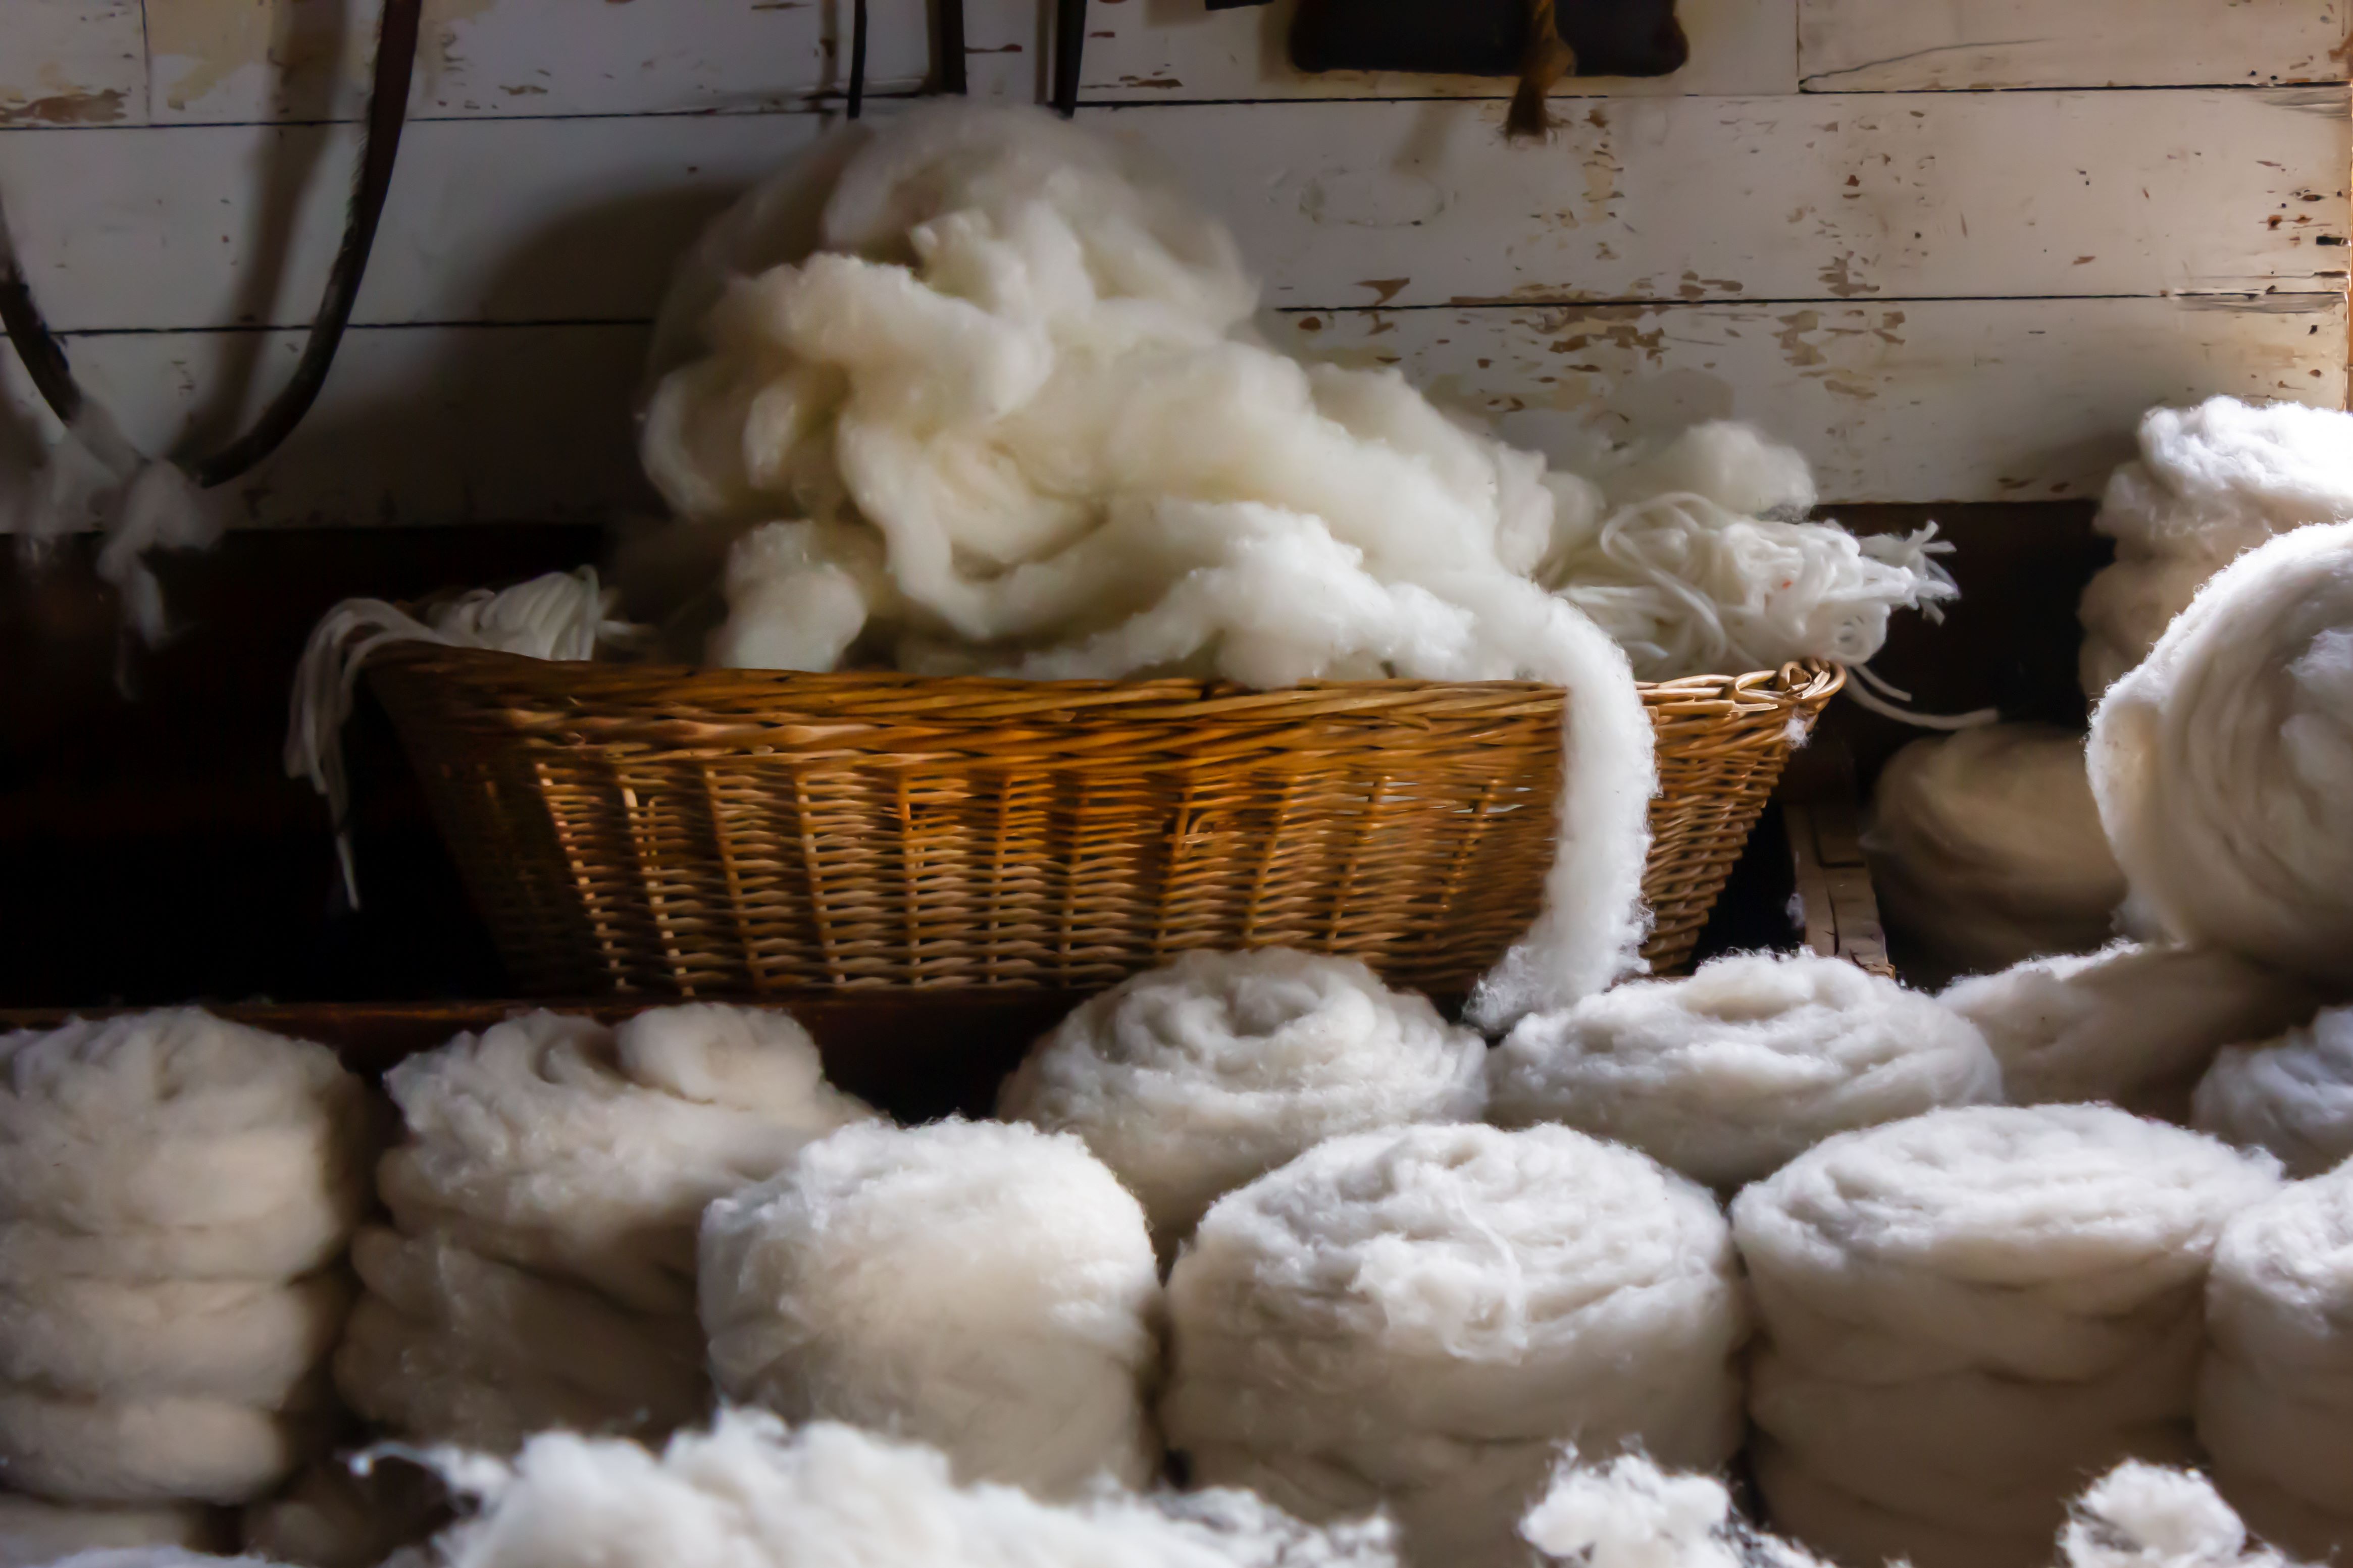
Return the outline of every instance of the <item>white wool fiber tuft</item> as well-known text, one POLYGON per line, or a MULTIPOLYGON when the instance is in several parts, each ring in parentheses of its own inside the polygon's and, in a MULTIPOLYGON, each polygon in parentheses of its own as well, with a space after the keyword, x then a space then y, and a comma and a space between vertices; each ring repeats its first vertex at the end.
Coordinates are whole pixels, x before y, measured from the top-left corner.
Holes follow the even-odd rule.
POLYGON ((353 1292, 340 1273, 317 1271, 339 1256, 360 1208, 371 1130, 364 1088, 324 1047, 234 1025, 191 1007, 0 1036, 0 1484, 68 1503, 241 1502, 269 1489, 315 1450, 327 1430, 318 1410, 322 1364, 339 1335, 353 1292))
POLYGON ((1103 1474, 1133 1487, 1157 1474, 1162 1454, 1146 1403, 1159 1366, 1161 1292, 1143 1208, 1078 1138, 1018 1124, 950 1121, 913 1129, 856 1126, 811 1145, 772 1181, 712 1204, 702 1226, 701 1313, 720 1393, 799 1421, 841 1420, 937 1445, 965 1479, 1010 1482, 1047 1498, 1072 1495, 1103 1474))
POLYGON ((2101 817, 2134 898, 2179 939, 2211 943, 2338 988, 2353 984, 2353 525, 2304 527, 2268 541, 2221 571, 2168 628, 2147 660, 2110 689, 2094 716, 2088 757, 2101 817))
POLYGON ((2000 1100, 2000 1070, 1975 1026, 1928 997, 1842 959, 1754 953, 1720 957, 1684 979, 1631 982, 1558 1013, 1525 1019, 1490 1057, 1491 1119, 1506 1127, 1554 1121, 1641 1150, 1673 1170, 1722 1189, 1757 1180, 1833 1132, 1905 1118, 1939 1106, 2000 1100))
POLYGON ((1390 991, 1362 962, 1273 949, 1238 953, 1192 952, 1088 1002, 1038 1044, 999 1093, 998 1115, 1078 1136, 1142 1202, 1165 1263, 1214 1200, 1333 1136, 1414 1122, 1476 1121, 1484 1104, 1485 1041, 1474 1032, 1447 1025, 1425 997, 1390 991))
POLYGON ((2221 949, 2118 942, 2095 953, 2030 961, 1996 973, 1960 981, 1941 993, 1944 1003, 1978 1026, 2002 1066, 2007 1097, 2020 1104, 2103 1100, 2171 1121, 2187 1121, 2192 1090, 2225 1046, 2268 1036, 2311 1016, 2318 999, 2302 981, 2253 967, 2221 949))
POLYGON ((223 1518, 217 1510, 198 1504, 168 1504, 151 1507, 103 1509, 58 1504, 0 1491, 0 1568, 38 1568, 81 1552, 166 1546, 200 1552, 226 1543, 223 1518))
POLYGON ((2263 1148, 2279 1158, 2291 1177, 2321 1175, 2353 1156, 2353 1008, 2323 1008, 2310 1022, 2265 1042, 2225 1048, 2198 1085, 2192 1101, 2192 1125, 2236 1146, 2263 1148))
POLYGON ((2139 457, 2111 476, 2094 527, 2117 541, 2117 560, 2093 578, 2078 611, 2086 633, 2080 664, 2084 689, 2094 699, 2147 656, 2171 620, 2189 605, 2201 584, 2239 554, 2294 528, 2353 520, 2353 416, 2291 403, 2252 405, 2217 396, 2191 408, 2152 408, 2140 422, 2139 457))
POLYGON ((1391 1528, 1378 1519, 1314 1529, 1240 1491, 1180 1496, 1102 1488, 1064 1505, 1043 1501, 1015 1487, 957 1482, 939 1452, 827 1421, 789 1430, 767 1412, 723 1410, 710 1431, 678 1433, 659 1454, 625 1441, 551 1433, 535 1437, 511 1464, 448 1451, 435 1460, 453 1489, 480 1500, 479 1514, 441 1537, 436 1559, 447 1568, 536 1568, 590 1562, 621 1565, 723 1563, 737 1568, 792 1568, 815 1562, 845 1568, 1395 1568, 1391 1528))
POLYGON ((1623 1454, 1600 1466, 1580 1465, 1573 1450, 1566 1454, 1545 1495, 1520 1521, 1519 1532, 1546 1560, 1583 1568, 1820 1568, 1803 1550, 1747 1526, 1736 1513, 1726 1486, 1715 1476, 1664 1471, 1641 1453, 1623 1454))
POLYGON ((1745 1310, 1725 1223, 1706 1192, 1641 1154, 1565 1129, 1431 1125, 1334 1139, 1214 1204, 1171 1274, 1172 1384, 1160 1409, 1173 1446, 1188 1453, 1197 1479, 1250 1487, 1304 1517, 1344 1517, 1386 1502, 1395 1510, 1419 1563, 1516 1563, 1525 1550, 1514 1526, 1541 1489, 1564 1440, 1599 1456, 1639 1446, 1663 1463, 1712 1470, 1739 1446, 1738 1387, 1730 1361, 1746 1333, 1745 1310))
POLYGON ((2292 1514, 2289 1545, 2312 1553, 2353 1543, 2353 1163, 2322 1176, 2296 1183, 2234 1216, 2218 1242, 2207 1300, 2208 1353, 2200 1373, 2197 1410, 2198 1434, 2224 1477, 2225 1493, 2256 1515, 2292 1514), (2242 1496, 2234 1477, 2258 1478, 2266 1489, 2284 1494, 2287 1508, 2267 1507, 2263 1496, 2242 1496))
POLYGON ((1830 1139, 1734 1200, 1731 1219, 1759 1312, 1763 1341, 1753 1364, 1748 1412, 1762 1434, 1758 1479, 1773 1518, 1810 1547, 1846 1563, 1899 1556, 1955 1568, 2024 1566, 2046 1555, 2072 1493, 2124 1458, 2187 1462, 2197 1457, 2190 1426, 2205 1284, 2218 1238, 2232 1216, 2278 1190, 2276 1163, 2107 1106, 1960 1107, 1830 1139))
POLYGON ((2285 1557, 2250 1540, 2247 1527, 2206 1477, 2189 1470, 2127 1461, 2106 1475, 2077 1500, 2059 1542, 2064 1568, 2291 1568, 2285 1557))
POLYGON ((2085 766, 2084 736, 2042 725, 1997 723, 1914 742, 1896 753, 1879 775, 1862 837, 1880 904, 1891 932, 1915 951, 1920 965, 1944 977, 1999 970, 2034 957, 2097 950, 2114 935, 2113 912, 2125 896, 2124 880, 2103 835, 2085 766))

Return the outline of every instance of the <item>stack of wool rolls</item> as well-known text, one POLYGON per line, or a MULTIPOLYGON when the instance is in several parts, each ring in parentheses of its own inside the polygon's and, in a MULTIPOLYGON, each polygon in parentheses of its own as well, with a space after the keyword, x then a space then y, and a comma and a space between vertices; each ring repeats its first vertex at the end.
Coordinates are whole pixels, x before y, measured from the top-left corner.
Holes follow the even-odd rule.
POLYGON ((2237 1147, 2263 1148, 2280 1159, 2289 1176, 2302 1178, 2328 1173, 2353 1156, 2353 1006, 2321 1009, 2311 1022, 2262 1044, 2233 1047, 2223 1051, 2197 1087, 2192 1102, 2192 1125, 2237 1147))
POLYGON ((353 1257, 366 1289, 334 1362, 338 1384, 353 1409, 406 1437, 506 1453, 549 1426, 660 1434, 700 1415, 709 1401, 694 1297, 694 1233, 712 1199, 772 1174, 811 1139, 874 1112, 826 1082, 814 1043, 783 1013, 701 1005, 650 1010, 611 1031, 591 1019, 533 1012, 402 1063, 385 1080, 406 1123, 407 1140, 383 1158, 378 1184, 397 1228, 370 1227, 356 1239, 353 1257))
POLYGON ((2263 1536, 2286 1548, 2316 1559, 2340 1555, 2353 1545, 2353 1163, 2321 1177, 2291 1184, 2276 1195, 2241 1212, 2225 1226, 2215 1253, 2207 1306, 2208 1349, 2198 1389, 2197 1426, 2227 1497, 2263 1536))
POLYGON ((1597 1457, 1638 1445, 1664 1463, 1713 1470, 1740 1445, 1739 1382, 1732 1359, 1747 1330, 1736 1261, 1722 1213, 1706 1191, 1639 1153, 1567 1129, 1430 1125, 1335 1138, 1213 1205, 1169 1277, 1172 1382, 1160 1411, 1171 1445, 1187 1455, 1197 1483, 1246 1487, 1310 1521, 1351 1517, 1386 1504, 1399 1522, 1412 1561, 1457 1568, 1525 1562, 1515 1525, 1541 1489, 1565 1440, 1597 1457))
POLYGON ((1732 1223, 1753 1285, 1764 1340, 1749 1371, 1757 1481, 1778 1527, 1852 1568, 1902 1557, 1921 1568, 2034 1568, 2046 1562, 2071 1495, 2124 1458, 2192 1461, 2191 1416, 2206 1277, 2215 1238, 2231 1215, 2277 1189, 2275 1163, 2106 1106, 1957 1108, 1831 1139, 1735 1200, 1732 1223))
POLYGON ((1163 1452, 1148 1412, 1160 1359, 1161 1285, 1141 1205, 1077 1138, 1018 1124, 950 1120, 912 1129, 853 1126, 808 1146, 771 1181, 712 1204, 702 1221, 701 1308, 718 1390, 731 1400, 765 1406, 796 1423, 839 1419, 920 1439, 943 1449, 960 1480, 1011 1483, 1048 1500, 1076 1496, 1105 1474, 1124 1486, 1145 1486, 1159 1472, 1163 1452))
POLYGON ((339 1264, 362 1204, 370 1122, 364 1087, 325 1050, 181 1008, 0 1037, 0 1486, 48 1502, 0 1499, 11 1534, 95 1546, 204 1543, 214 1529, 198 1506, 241 1503, 268 1492, 331 1440, 335 1417, 321 1370, 341 1331, 353 1293, 339 1264))
POLYGON ((1244 952, 1192 952, 1088 1002, 1038 1044, 998 1096, 999 1116, 1078 1135, 1143 1203, 1165 1267, 1215 1199, 1334 1136, 1412 1122, 1475 1121, 1483 1108, 1485 1043, 1474 1031, 1448 1026, 1426 998, 1389 990, 1359 961, 1271 949, 1244 952))

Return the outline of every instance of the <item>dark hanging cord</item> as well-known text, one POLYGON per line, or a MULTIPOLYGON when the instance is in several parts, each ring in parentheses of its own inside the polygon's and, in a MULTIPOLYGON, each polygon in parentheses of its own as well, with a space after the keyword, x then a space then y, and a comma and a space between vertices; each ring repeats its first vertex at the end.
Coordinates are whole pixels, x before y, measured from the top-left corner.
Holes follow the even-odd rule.
POLYGON ((852 16, 852 32, 847 117, 853 121, 860 119, 862 110, 868 44, 868 0, 853 0, 852 16))
MULTIPOLYGON (((196 483, 209 489, 233 480, 269 456, 302 420, 322 388, 360 289, 393 174, 417 52, 422 0, 384 0, 364 149, 345 230, 301 359, 286 385, 248 430, 213 455, 181 462, 196 483)), ((60 347, 32 299, 21 264, 4 239, 0 244, 0 321, 46 402, 68 424, 81 413, 84 398, 60 347)))
POLYGON ((1058 0, 1053 73, 1052 107, 1065 119, 1074 116, 1079 96, 1087 16, 1086 0, 1058 0))
POLYGON ((965 0, 938 0, 939 89, 944 94, 965 95, 967 91, 965 0))

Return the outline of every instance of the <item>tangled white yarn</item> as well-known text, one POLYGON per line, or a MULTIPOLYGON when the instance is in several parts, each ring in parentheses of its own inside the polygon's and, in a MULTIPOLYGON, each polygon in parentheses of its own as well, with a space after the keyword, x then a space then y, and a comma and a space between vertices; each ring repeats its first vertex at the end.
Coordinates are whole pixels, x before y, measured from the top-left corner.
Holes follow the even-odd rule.
POLYGON ((1745 1310, 1725 1221, 1707 1192, 1637 1152, 1556 1126, 1517 1131, 1437 1125, 1335 1138, 1216 1203, 1169 1279, 1172 1382, 1160 1411, 1172 1445, 1188 1454, 1198 1479, 1248 1486, 1306 1518, 1345 1517, 1386 1502, 1395 1510, 1418 1563, 1509 1563, 1525 1551, 1514 1530, 1566 1439, 1599 1455, 1638 1445, 1665 1463, 1712 1470, 1739 1446, 1738 1386, 1730 1360, 1746 1333, 1745 1310))
POLYGON ((2304 527, 2268 541, 2224 568, 2171 625, 2147 660, 2111 688, 2094 713, 2088 757, 2102 820, 2136 901, 2179 937, 2212 943, 2337 987, 2353 986, 2353 524, 2304 527))
POLYGON ((2263 1148, 2281 1159, 2290 1176, 2307 1177, 2322 1174, 2353 1156, 2353 1008, 2324 1008, 2308 1023, 2265 1042, 2225 1048, 2199 1084, 2192 1101, 2192 1125, 2236 1146, 2263 1148))
POLYGON ((964 1479, 1017 1483, 1043 1497, 1073 1496, 1102 1475, 1138 1487, 1158 1472, 1162 1451, 1148 1412, 1160 1354, 1160 1281, 1141 1205, 1077 1138, 1019 1124, 948 1121, 913 1129, 857 1126, 811 1145, 772 1181, 712 1204, 702 1222, 701 1310, 720 1392, 800 1421, 837 1419, 938 1445, 964 1479))
POLYGON ((2112 938, 2114 911, 2125 896, 2124 880, 2105 841, 2089 784, 2083 736, 2040 724, 1996 724, 1913 742, 1889 761, 1877 782, 1862 838, 1887 926, 1941 977, 1998 970, 2031 958, 2096 949, 2112 938))
POLYGON ((2255 967, 2218 948, 2118 942, 2094 953, 2039 959, 1957 983, 1941 994, 1942 1002, 1979 1027, 2002 1067, 2007 1098, 2019 1104, 2103 1100, 2168 1120, 2187 1120, 2192 1090, 2226 1045, 2266 1037, 2310 1016, 2318 1000, 2300 980, 2255 967))
POLYGON ((1052 1131, 1075 1132, 1142 1202, 1165 1263, 1215 1199, 1333 1136, 1410 1122, 1475 1121, 1484 1105, 1485 1042, 1474 1032, 1449 1026, 1424 997, 1390 991, 1362 962, 1272 949, 1236 953, 1193 952, 1089 1001, 1039 1043, 999 1092, 997 1114, 1052 1131))
POLYGON ((2240 553, 2275 534, 2306 525, 2353 520, 2353 416, 2288 402, 2257 405, 2217 396, 2191 408, 2153 408, 2141 419, 2138 460, 2123 465, 2110 479, 2094 527, 2117 541, 2117 560, 2092 579, 2078 611, 2085 629, 2080 672, 2084 691, 2095 699, 2144 658, 2204 582, 2240 553))
POLYGON ((1492 1119, 1508 1127, 1554 1121, 1641 1150, 1674 1170, 1721 1189, 1759 1179, 1831 1133, 1904 1118, 1941 1106, 2000 1099, 2000 1070, 1975 1026, 1929 998, 1841 959, 1757 953, 1719 957, 1684 979, 1631 982, 1558 1013, 1525 1019, 1489 1058, 1492 1119))

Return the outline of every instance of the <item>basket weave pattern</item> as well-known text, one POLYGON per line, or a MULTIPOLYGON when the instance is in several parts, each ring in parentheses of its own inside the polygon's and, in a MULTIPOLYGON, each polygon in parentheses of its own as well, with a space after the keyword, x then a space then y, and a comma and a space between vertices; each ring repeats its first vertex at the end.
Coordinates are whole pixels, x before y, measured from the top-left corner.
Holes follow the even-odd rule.
MULTIPOLYGON (((1527 684, 1352 683, 1259 692, 1190 680, 1044 683, 563 664, 420 645, 385 650, 369 671, 426 785, 438 820, 519 984, 542 995, 613 991, 718 995, 881 986, 1103 986, 1188 948, 1282 945, 1359 956, 1394 983, 1460 994, 1536 914, 1554 847, 1562 693, 1527 684)), ((1834 666, 1646 685, 1662 773, 1645 889, 1658 923, 1646 952, 1661 972, 1684 961, 1786 761, 1792 718, 1810 724, 1843 680, 1834 666)))

